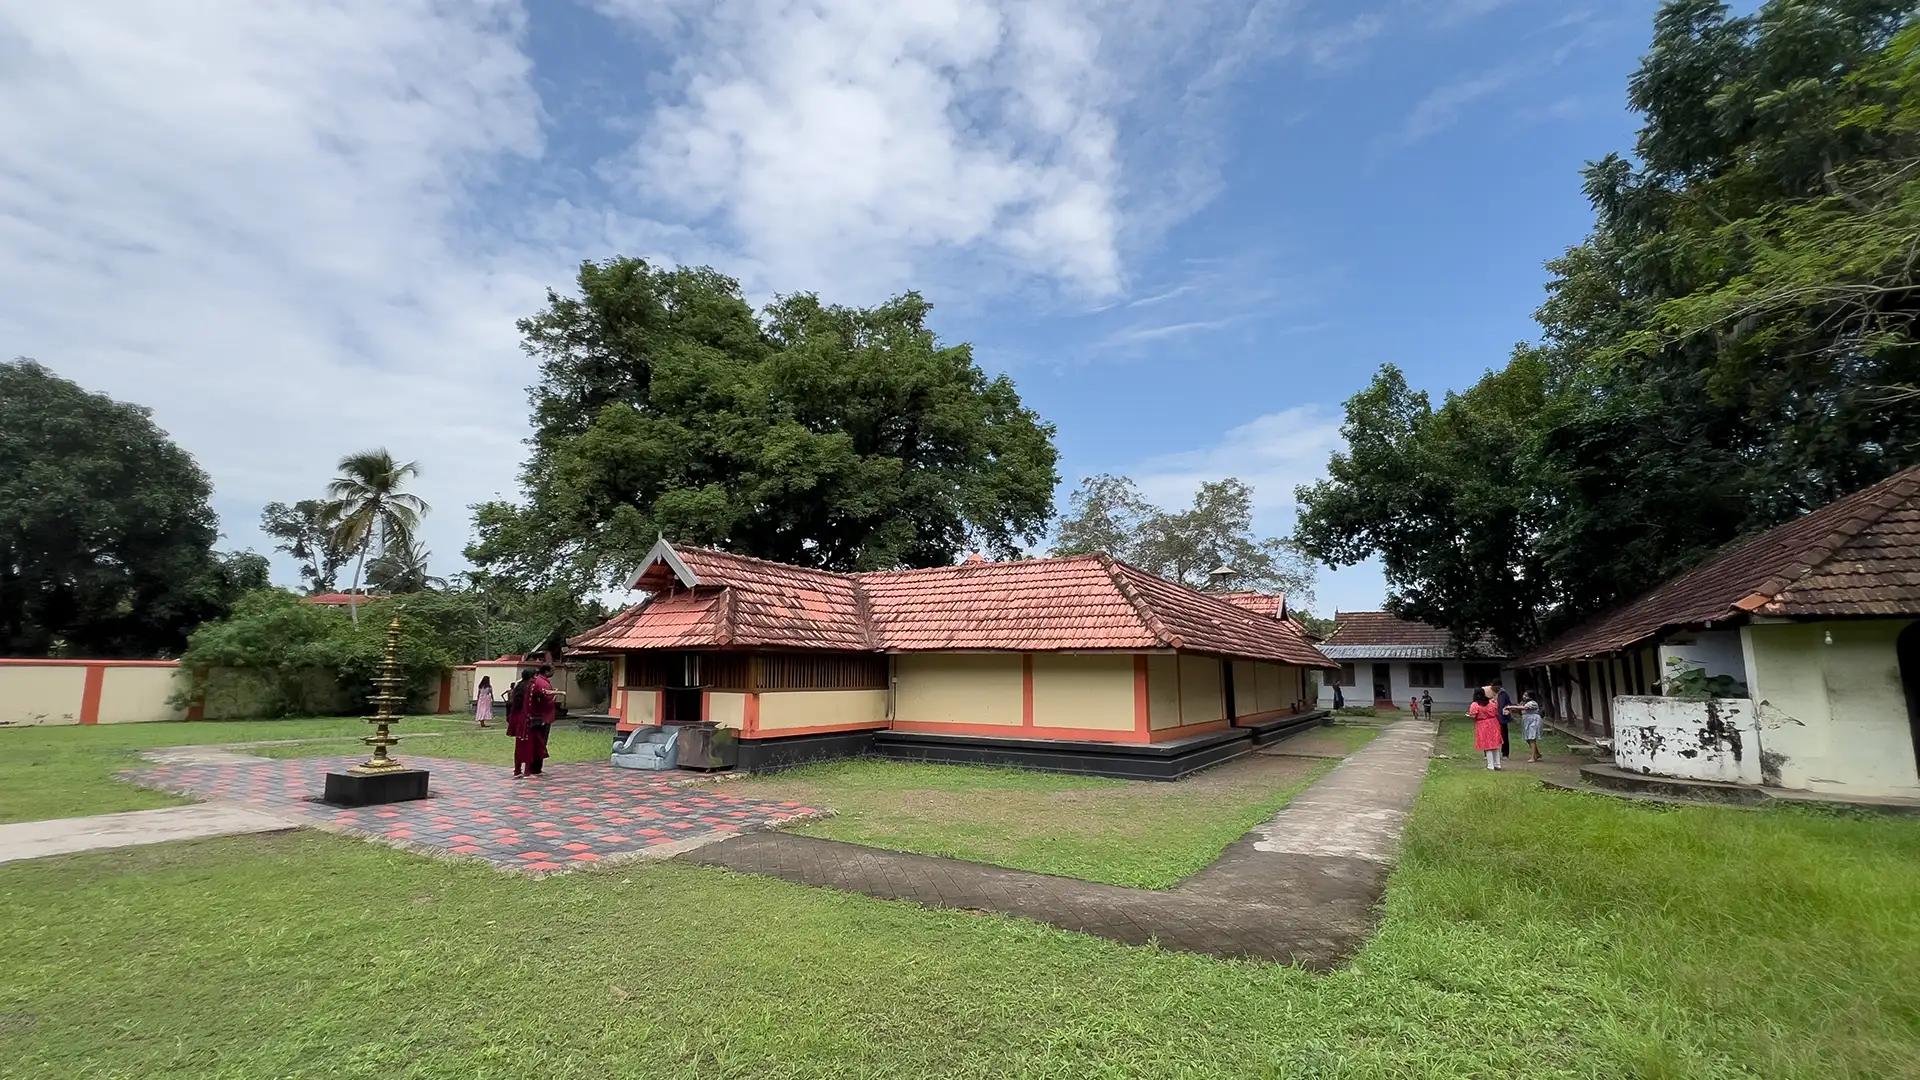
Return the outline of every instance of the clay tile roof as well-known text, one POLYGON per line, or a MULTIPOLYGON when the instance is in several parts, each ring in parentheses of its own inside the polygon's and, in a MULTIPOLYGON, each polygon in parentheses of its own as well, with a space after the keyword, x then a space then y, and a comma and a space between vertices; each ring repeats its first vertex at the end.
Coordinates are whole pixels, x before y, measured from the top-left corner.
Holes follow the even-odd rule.
POLYGON ((1915 466, 1773 529, 1729 544, 1692 569, 1612 611, 1588 621, 1521 659, 1520 664, 1533 665, 1597 655, 1628 647, 1669 628, 1741 619, 1753 614, 1782 617, 1905 616, 1920 614, 1920 468, 1915 466))
POLYGON ((355 603, 362 604, 385 599, 387 594, 350 593, 346 592, 330 592, 310 595, 302 598, 305 603, 328 606, 347 606, 355 603))
POLYGON ((1322 644, 1328 655, 1343 658, 1361 658, 1376 654, 1367 650, 1389 650, 1377 654, 1421 658, 1448 658, 1461 655, 1493 658, 1501 656, 1501 650, 1490 640, 1484 638, 1472 643, 1464 651, 1454 646, 1449 631, 1442 627, 1397 617, 1383 611, 1361 611, 1357 612, 1335 612, 1335 630, 1322 644))
POLYGON ((843 575, 701 549, 673 550, 662 542, 634 582, 656 591, 652 597, 568 643, 583 652, 672 647, 761 646, 873 651, 993 650, 1028 651, 1173 648, 1321 667, 1331 666, 1295 624, 1256 614, 1217 597, 1168 582, 1100 555, 998 562, 971 560, 955 566, 843 575))
POLYGON ((1235 605, 1262 615, 1279 618, 1285 610, 1285 595, 1245 591, 1218 593, 1219 598, 1235 605))

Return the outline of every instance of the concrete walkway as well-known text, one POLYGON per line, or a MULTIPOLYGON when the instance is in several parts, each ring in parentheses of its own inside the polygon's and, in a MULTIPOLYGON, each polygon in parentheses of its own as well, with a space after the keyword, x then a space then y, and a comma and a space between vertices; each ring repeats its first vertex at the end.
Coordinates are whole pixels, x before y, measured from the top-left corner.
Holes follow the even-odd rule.
POLYGON ((1364 943, 1377 921, 1376 905, 1397 852, 1404 821, 1425 777, 1436 730, 1431 722, 1398 721, 1270 819, 1235 842, 1210 866, 1169 891, 1130 889, 946 858, 918 855, 783 833, 746 834, 680 856, 685 861, 932 906, 1004 913, 1133 944, 1154 943, 1169 949, 1292 963, 1323 971, 1338 966, 1364 943))
POLYGON ((0 863, 77 852, 209 837, 285 830, 299 827, 295 822, 240 806, 217 804, 199 804, 179 807, 0 825, 0 863))

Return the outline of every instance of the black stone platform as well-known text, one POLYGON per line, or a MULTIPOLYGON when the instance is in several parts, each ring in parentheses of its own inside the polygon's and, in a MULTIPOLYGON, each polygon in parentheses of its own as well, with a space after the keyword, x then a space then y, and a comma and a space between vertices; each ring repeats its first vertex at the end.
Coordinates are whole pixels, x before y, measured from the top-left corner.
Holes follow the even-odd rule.
POLYGON ((875 731, 854 731, 740 740, 737 745, 737 768, 757 772, 774 771, 814 761, 859 756, 872 753, 875 731))
POLYGON ((1057 772, 1137 779, 1174 780, 1198 770, 1251 752, 1254 744, 1252 731, 1232 728, 1160 743, 1140 744, 883 731, 874 734, 873 753, 892 759, 951 763, 997 765, 1057 772))
POLYGON ((326 803, 345 807, 356 807, 424 799, 428 796, 429 772, 423 769, 400 768, 377 773, 330 772, 326 774, 323 798, 326 803))
POLYGON ((1280 740, 1305 729, 1331 722, 1332 716, 1330 710, 1314 710, 1306 713, 1279 716, 1257 721, 1234 720, 1233 727, 1252 732, 1254 745, 1266 745, 1280 740))

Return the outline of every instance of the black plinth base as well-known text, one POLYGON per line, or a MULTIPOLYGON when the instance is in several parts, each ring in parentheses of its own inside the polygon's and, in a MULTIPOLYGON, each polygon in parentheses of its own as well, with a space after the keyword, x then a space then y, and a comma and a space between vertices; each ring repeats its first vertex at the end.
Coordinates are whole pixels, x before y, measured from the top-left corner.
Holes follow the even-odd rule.
POLYGON ((401 768, 373 774, 360 774, 348 772, 328 772, 325 779, 324 801, 338 806, 357 807, 422 799, 427 797, 429 773, 423 769, 401 768))

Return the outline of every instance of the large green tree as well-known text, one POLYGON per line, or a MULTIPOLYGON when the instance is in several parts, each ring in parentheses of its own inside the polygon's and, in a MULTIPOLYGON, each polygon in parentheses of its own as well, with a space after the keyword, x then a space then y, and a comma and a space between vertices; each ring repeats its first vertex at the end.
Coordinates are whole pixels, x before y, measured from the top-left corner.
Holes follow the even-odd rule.
POLYGON ((1735 536, 1785 520, 1920 459, 1920 356, 1914 343, 1920 222, 1920 33, 1912 3, 1889 0, 1774 0, 1741 17, 1712 0, 1671 0, 1655 18, 1653 45, 1629 84, 1629 102, 1645 119, 1631 157, 1611 154, 1585 171, 1596 224, 1586 241, 1552 262, 1539 344, 1519 350, 1507 368, 1434 411, 1411 398, 1391 407, 1393 372, 1348 404, 1350 450, 1336 458, 1328 482, 1304 490, 1299 539, 1318 556, 1340 564, 1377 553, 1385 564, 1396 610, 1445 623, 1464 635, 1486 629, 1522 645, 1639 592, 1735 536), (1485 461, 1472 455, 1473 434, 1438 423, 1450 413, 1500 429, 1505 440, 1485 461), (1487 550, 1486 515, 1496 517, 1503 550, 1487 550), (1477 461, 1496 485, 1463 475, 1460 461, 1477 461), (1409 508, 1426 522, 1394 521, 1409 508))
POLYGON ((1147 501, 1130 478, 1106 474, 1087 477, 1070 499, 1069 510, 1059 523, 1053 555, 1104 552, 1164 578, 1198 588, 1214 584, 1210 574, 1225 565, 1234 571, 1228 587, 1286 592, 1293 606, 1303 608, 1312 601, 1316 573, 1312 564, 1290 540, 1258 537, 1252 527, 1253 488, 1235 477, 1200 483, 1189 508, 1170 512, 1147 501))
POLYGON ((1045 529, 1056 479, 1052 428, 1023 405, 1010 379, 984 375, 967 345, 942 344, 925 323, 931 306, 912 292, 867 309, 828 305, 809 293, 780 298, 757 315, 732 280, 708 268, 660 268, 626 258, 581 266, 575 296, 550 292, 546 309, 520 322, 526 350, 541 362, 541 381, 531 389, 533 429, 520 502, 475 507, 476 540, 466 554, 490 580, 530 591, 560 582, 578 595, 618 580, 659 536, 840 571, 947 563, 971 545, 1009 555, 1045 529))
POLYGON ((0 363, 0 654, 135 657, 174 655, 184 644, 189 631, 202 620, 221 615, 245 589, 266 585, 267 560, 252 553, 224 554, 214 550, 218 535, 207 474, 154 424, 147 409, 89 392, 30 360, 0 363))

